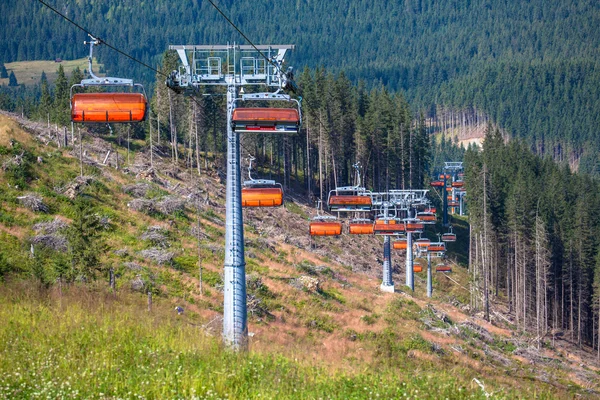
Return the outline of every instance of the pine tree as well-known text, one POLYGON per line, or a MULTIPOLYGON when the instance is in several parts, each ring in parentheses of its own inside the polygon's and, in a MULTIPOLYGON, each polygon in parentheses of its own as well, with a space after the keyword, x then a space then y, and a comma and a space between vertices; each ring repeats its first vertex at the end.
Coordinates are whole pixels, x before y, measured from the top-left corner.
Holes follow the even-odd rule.
POLYGON ((57 78, 55 84, 55 95, 52 112, 54 121, 55 121, 63 125, 67 124, 70 118, 69 113, 69 86, 64 71, 63 66, 59 65, 57 72, 57 78))
POLYGON ((5 63, 0 62, 0 79, 5 79, 9 77, 7 70, 4 64, 5 63))
POLYGON ((52 105, 54 101, 53 100, 45 73, 42 71, 41 82, 41 95, 40 102, 38 108, 38 117, 41 119, 46 120, 50 114, 52 105))
POLYGON ((13 87, 19 86, 15 75, 13 71, 12 70, 9 76, 9 82, 8 86, 13 87))
POLYGON ((86 280, 95 279, 97 272, 101 270, 100 257, 104 249, 104 245, 100 236, 101 230, 99 220, 89 200, 80 197, 75 200, 75 213, 72 223, 67 230, 66 234, 68 241, 68 248, 73 273, 66 275, 86 280))

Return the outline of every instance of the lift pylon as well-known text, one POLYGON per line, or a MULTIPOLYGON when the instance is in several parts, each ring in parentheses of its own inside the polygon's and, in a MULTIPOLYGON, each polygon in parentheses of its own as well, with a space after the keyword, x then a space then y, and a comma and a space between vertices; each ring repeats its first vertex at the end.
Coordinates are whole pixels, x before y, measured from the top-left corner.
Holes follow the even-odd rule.
POLYGON ((166 83, 171 89, 179 91, 192 91, 201 86, 223 86, 227 88, 227 172, 226 195, 226 228, 225 237, 223 337, 225 344, 235 349, 246 349, 248 337, 244 246, 239 134, 253 129, 233 129, 251 121, 251 126, 263 126, 256 121, 267 114, 276 120, 268 123, 275 127, 280 126, 285 128, 268 130, 274 133, 287 130, 286 126, 295 126, 291 131, 297 130, 301 116, 299 112, 297 125, 293 114, 285 121, 276 121, 282 116, 270 111, 259 115, 241 117, 235 112, 236 103, 249 100, 260 100, 249 96, 240 98, 238 88, 245 86, 256 85, 276 89, 275 93, 263 93, 263 100, 283 100, 285 95, 278 92, 294 84, 292 70, 284 71, 282 66, 287 50, 293 49, 294 45, 228 45, 213 45, 169 46, 169 50, 174 50, 178 53, 181 63, 180 67, 169 75, 166 83))

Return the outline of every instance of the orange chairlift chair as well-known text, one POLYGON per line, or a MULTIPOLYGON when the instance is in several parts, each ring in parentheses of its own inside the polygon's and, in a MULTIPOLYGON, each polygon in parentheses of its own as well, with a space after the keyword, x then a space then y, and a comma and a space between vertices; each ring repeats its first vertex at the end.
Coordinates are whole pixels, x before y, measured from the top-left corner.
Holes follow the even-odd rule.
POLYGON ((407 245, 407 238, 405 237, 403 237, 396 240, 392 243, 393 249, 400 250, 407 250, 408 246, 407 245))
POLYGON ((252 161, 256 160, 254 157, 250 157, 248 171, 249 181, 244 181, 241 195, 242 199, 242 207, 275 207, 283 205, 283 190, 281 184, 277 183, 273 180, 258 179, 253 179, 251 175, 252 161))
POLYGON ((449 227, 449 232, 443 233, 441 239, 444 242, 455 242, 456 240, 456 235, 452 230, 452 226, 449 227))
POLYGON ((128 79, 109 77, 99 77, 93 74, 92 66, 93 48, 102 42, 90 35, 91 40, 85 43, 90 45, 90 53, 88 58, 90 79, 85 79, 71 87, 71 98, 70 102, 71 112, 71 118, 72 122, 89 123, 124 123, 141 122, 145 120, 148 112, 148 103, 143 86, 128 79), (140 89, 141 93, 121 91, 86 93, 74 93, 74 88, 90 88, 90 87, 106 89, 128 87, 132 89, 136 88, 140 89))
POLYGON ((436 272, 440 272, 447 273, 452 272, 452 268, 450 265, 444 264, 438 264, 436 267, 436 272))
POLYGON ((258 93, 242 94, 241 98, 234 99, 234 107, 231 113, 231 121, 233 131, 239 133, 280 133, 293 134, 299 131, 301 123, 301 106, 299 101, 286 94, 280 93, 278 89, 275 93, 258 93), (290 103, 295 103, 293 108, 240 107, 235 107, 238 101, 265 101, 286 101, 290 103))
POLYGON ((328 198, 328 206, 330 211, 346 212, 363 211, 370 211, 372 206, 371 192, 360 186, 361 184, 360 169, 361 167, 359 161, 352 166, 355 168, 356 184, 355 186, 338 187, 335 189, 330 191, 328 198))
POLYGON ((417 233, 421 233, 424 228, 424 225, 422 221, 416 218, 406 218, 403 220, 404 222, 406 232, 417 233))
POLYGON ((422 211, 418 211, 416 214, 416 218, 425 224, 434 224, 436 220, 436 216, 435 211, 431 211, 430 207, 429 209, 422 211))
POLYGON ((374 234, 374 225, 372 220, 365 218, 353 218, 349 223, 349 234, 374 234))
POLYGON ((374 228, 374 235, 399 235, 404 234, 405 230, 405 226, 397 218, 387 217, 380 217, 375 221, 374 228))
POLYGON ((335 216, 324 215, 320 215, 321 206, 321 202, 319 199, 317 207, 317 216, 313 217, 310 221, 309 226, 309 230, 310 236, 337 236, 341 235, 342 231, 342 222, 337 220, 335 216))

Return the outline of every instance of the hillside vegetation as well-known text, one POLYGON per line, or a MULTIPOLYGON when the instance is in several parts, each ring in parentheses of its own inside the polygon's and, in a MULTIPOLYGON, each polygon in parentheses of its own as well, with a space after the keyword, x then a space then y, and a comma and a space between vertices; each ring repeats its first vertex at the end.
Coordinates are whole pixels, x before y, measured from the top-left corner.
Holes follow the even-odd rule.
MULTIPOLYGON (((173 164, 158 146, 151 169, 146 143, 134 138, 128 158, 126 141, 114 135, 102 136, 83 131, 83 175, 78 162, 79 141, 69 136, 66 148, 54 129, 35 122, 0 116, 1 163, 0 238, 3 244, 0 254, 0 318, 7 323, 0 325, 0 398, 70 397, 149 397, 249 398, 259 395, 274 398, 386 398, 407 396, 417 398, 485 398, 491 392, 495 398, 569 398, 574 395, 597 396, 598 368, 590 357, 558 339, 535 349, 529 335, 515 336, 505 317, 497 316, 489 323, 469 313, 468 277, 465 268, 455 264, 453 274, 434 277, 434 299, 426 299, 424 278, 417 275, 415 293, 402 292, 403 257, 394 253, 394 279, 399 290, 394 295, 379 293, 381 242, 378 238, 308 238, 306 217, 315 213, 300 200, 288 195, 285 206, 274 210, 244 210, 251 341, 249 356, 231 354, 220 347, 222 287, 224 189, 212 154, 207 154, 206 168, 190 170, 184 162, 173 164), (114 292, 108 287, 110 269, 117 278, 114 292), (85 237, 90 247, 79 248, 77 238, 85 237), (147 312, 148 291, 153 295, 152 312, 147 312), (185 312, 178 316, 174 306, 181 306, 185 312)), ((460 260, 466 253, 457 246, 451 257, 460 260)), ((466 236, 465 226, 458 220, 459 234, 466 236)))
MULTIPOLYGON (((566 161, 586 172, 599 173, 597 137, 600 111, 599 73, 600 5, 594 0, 503 2, 483 0, 440 2, 431 0, 394 2, 349 0, 330 2, 299 0, 291 2, 222 1, 218 5, 254 43, 292 43, 298 45, 289 61, 297 70, 322 66, 335 73, 342 71, 354 82, 362 80, 370 87, 382 84, 390 90, 403 90, 413 107, 426 110, 428 117, 435 117, 439 106, 461 111, 475 108, 487 114, 510 134, 527 139, 539 153, 566 161)), ((66 0, 53 5, 70 18, 122 50, 155 67, 169 44, 215 44, 244 41, 208 2, 194 0, 177 2, 157 1, 150 3, 111 0, 101 2, 66 0)), ((9 0, 0 4, 0 62, 31 60, 76 59, 86 56, 85 34, 37 2, 9 0)), ((131 76, 151 84, 154 72, 104 47, 98 51, 99 60, 115 75, 131 76)))

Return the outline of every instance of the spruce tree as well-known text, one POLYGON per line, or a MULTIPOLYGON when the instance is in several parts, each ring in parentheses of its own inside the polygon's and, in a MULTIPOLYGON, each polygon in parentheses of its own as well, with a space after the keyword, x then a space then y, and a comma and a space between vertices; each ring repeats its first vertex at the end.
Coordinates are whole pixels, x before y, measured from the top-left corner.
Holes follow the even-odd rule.
POLYGON ((66 76, 62 65, 59 65, 57 72, 57 78, 55 84, 55 96, 53 104, 53 119, 57 122, 63 125, 67 124, 69 120, 69 88, 66 76))
POLYGON ((18 86, 18 83, 15 75, 13 71, 12 70, 9 76, 9 82, 8 86, 14 87, 18 86))
POLYGON ((5 79, 9 77, 8 73, 4 64, 5 63, 0 62, 0 77, 1 79, 5 79))

